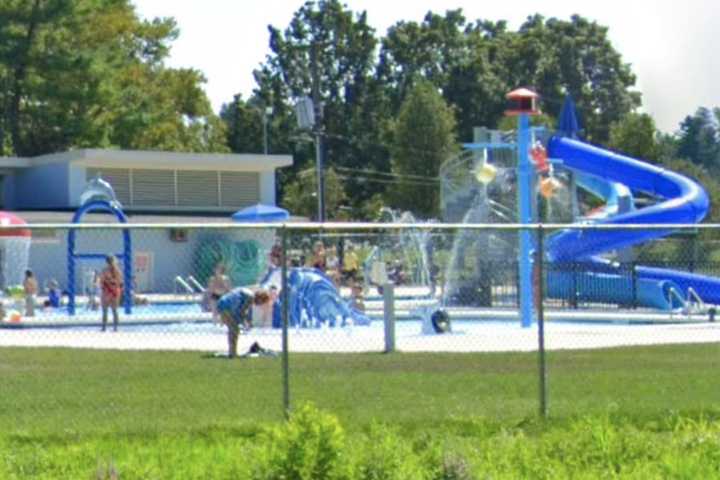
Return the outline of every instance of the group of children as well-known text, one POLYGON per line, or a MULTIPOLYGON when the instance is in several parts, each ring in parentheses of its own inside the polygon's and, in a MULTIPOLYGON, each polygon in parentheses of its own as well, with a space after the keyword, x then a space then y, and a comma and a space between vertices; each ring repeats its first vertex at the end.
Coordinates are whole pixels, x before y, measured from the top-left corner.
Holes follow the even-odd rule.
MULTIPOLYGON (((106 330, 108 318, 108 310, 112 311, 114 331, 118 329, 118 309, 123 291, 123 278, 115 256, 109 255, 105 258, 106 266, 100 273, 95 272, 92 281, 93 285, 88 293, 88 306, 93 309, 97 308, 95 289, 100 289, 100 305, 102 309, 102 331, 106 330)), ((27 269, 23 280, 24 312, 26 317, 35 317, 35 309, 39 288, 37 280, 32 270, 27 269)), ((47 283, 48 296, 43 305, 47 308, 56 308, 61 306, 61 293, 58 282, 53 279, 47 283)))
MULTIPOLYGON (((276 301, 278 294, 276 287, 250 289, 245 287, 233 288, 223 266, 220 262, 215 268, 213 275, 209 279, 206 291, 206 300, 215 320, 225 325, 228 330, 228 358, 237 357, 237 347, 240 331, 252 328, 252 311, 268 314, 272 319, 272 306, 276 301)), ((349 307, 360 312, 364 312, 363 291, 362 285, 358 280, 359 261, 353 247, 349 246, 345 253, 342 266, 331 249, 329 257, 322 242, 318 241, 314 245, 309 265, 327 275, 337 287, 346 282, 351 287, 351 296, 349 307), (338 272, 342 272, 342 278, 338 277, 338 272)), ((278 245, 274 245, 271 250, 269 256, 271 270, 280 267, 282 263, 282 248, 278 245)), ((297 266, 290 262, 292 266, 297 266)))

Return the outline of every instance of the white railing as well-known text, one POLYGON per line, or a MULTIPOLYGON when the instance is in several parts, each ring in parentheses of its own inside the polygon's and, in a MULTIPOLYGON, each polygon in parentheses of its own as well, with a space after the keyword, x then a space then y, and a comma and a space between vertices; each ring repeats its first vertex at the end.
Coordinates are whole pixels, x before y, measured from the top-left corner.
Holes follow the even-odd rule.
POLYGON ((189 275, 186 279, 187 283, 193 287, 194 287, 198 294, 199 293, 204 293, 205 291, 205 287, 203 287, 200 283, 193 275, 189 275))
POLYGON ((174 278, 174 291, 175 295, 179 295, 178 286, 184 289, 184 293, 190 296, 194 295, 195 293, 194 289, 188 284, 186 280, 179 275, 174 278))

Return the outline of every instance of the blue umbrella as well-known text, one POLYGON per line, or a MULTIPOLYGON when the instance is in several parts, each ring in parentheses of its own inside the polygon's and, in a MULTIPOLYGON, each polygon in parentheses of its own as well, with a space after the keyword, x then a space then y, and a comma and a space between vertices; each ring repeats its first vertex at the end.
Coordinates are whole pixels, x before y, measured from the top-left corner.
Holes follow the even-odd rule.
POLYGON ((287 220, 290 216, 287 210, 274 206, 261 204, 258 204, 242 209, 234 213, 231 218, 236 222, 254 223, 277 222, 287 220))
POLYGON ((576 108, 571 96, 568 94, 565 98, 563 107, 560 116, 558 127, 558 133, 564 136, 572 138, 579 138, 580 128, 577 117, 576 108))

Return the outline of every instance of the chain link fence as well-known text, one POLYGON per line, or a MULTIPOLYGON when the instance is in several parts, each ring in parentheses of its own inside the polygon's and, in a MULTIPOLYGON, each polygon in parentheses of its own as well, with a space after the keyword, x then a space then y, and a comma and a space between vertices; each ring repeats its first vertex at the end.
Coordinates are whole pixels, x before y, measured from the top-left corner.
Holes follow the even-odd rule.
MULTIPOLYGON (((661 227, 611 227, 552 225, 523 227, 533 236, 532 252, 518 252, 520 227, 510 225, 290 224, 286 225, 111 225, 42 225, 13 230, 5 227, 0 238, 0 287, 3 291, 0 327, 0 355, 18 347, 136 352, 136 356, 117 356, 110 387, 127 397, 144 393, 124 390, 122 379, 131 374, 163 375, 152 366, 162 352, 179 351, 209 359, 199 370, 188 375, 201 389, 232 395, 229 374, 221 360, 232 350, 221 299, 237 287, 267 292, 266 298, 241 304, 248 312, 229 317, 238 323, 237 353, 244 357, 269 356, 277 359, 252 372, 265 387, 262 394, 244 398, 279 416, 297 402, 312 401, 322 406, 408 403, 407 416, 418 408, 432 408, 432 399, 413 396, 416 384, 429 380, 428 371, 443 373, 432 377, 436 391, 477 399, 478 410, 461 412, 447 404, 449 414, 501 415, 505 404, 521 402, 529 412, 557 407, 578 412, 593 403, 621 401, 623 392, 586 397, 589 405, 562 405, 571 392, 593 385, 583 378, 612 383, 614 376, 636 376, 639 362, 652 362, 660 378, 673 364, 671 356, 618 348, 718 343, 720 339, 713 306, 720 302, 720 228, 679 226, 672 235, 660 240, 650 240, 661 227), (115 258, 122 288, 115 325, 107 282, 108 256, 115 258), (471 385, 454 377, 455 366, 469 361, 479 374, 477 384, 471 385), (375 369, 383 369, 383 380, 369 385, 362 377, 375 369), (521 278, 521 261, 532 262, 532 278, 521 278), (523 322, 523 302, 531 301, 532 320, 523 322), (606 351, 610 363, 598 362, 592 351, 606 351), (502 379, 506 375, 520 380, 505 388, 502 379), (632 246, 638 234, 648 240, 632 246), (602 241, 619 248, 603 249, 602 241)), ((73 388, 59 373, 57 382, 45 388, 48 408, 69 408, 73 388)), ((672 396, 656 381, 648 393, 672 409, 672 396)), ((697 385, 698 405, 711 401, 697 385)))

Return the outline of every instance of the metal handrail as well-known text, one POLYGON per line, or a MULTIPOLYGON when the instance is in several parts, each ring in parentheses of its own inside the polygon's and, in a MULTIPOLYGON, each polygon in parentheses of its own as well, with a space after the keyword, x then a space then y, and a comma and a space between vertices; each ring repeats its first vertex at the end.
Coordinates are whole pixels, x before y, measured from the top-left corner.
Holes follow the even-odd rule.
POLYGON ((698 305, 699 311, 704 312, 706 307, 705 303, 696 291, 696 290, 691 287, 688 287, 687 298, 688 296, 688 304, 692 305, 692 299, 698 305))
POLYGON ((192 275, 188 275, 186 279, 188 284, 192 285, 197 291, 199 293, 205 293, 205 286, 204 288, 197 279, 192 275))
MULTIPOLYGON (((682 297, 681 293, 674 288, 669 288, 670 297, 675 297, 681 303, 683 307, 679 309, 680 313, 685 313, 689 321, 690 318, 687 309, 687 303, 686 299, 682 297)), ((672 298, 670 298, 671 302, 670 317, 672 321, 675 316, 676 309, 672 309, 672 298)))
POLYGON ((191 295, 195 293, 195 292, 191 286, 179 275, 178 275, 174 278, 174 282, 175 294, 178 294, 177 287, 179 284, 184 290, 185 288, 185 293, 187 293, 191 295))

